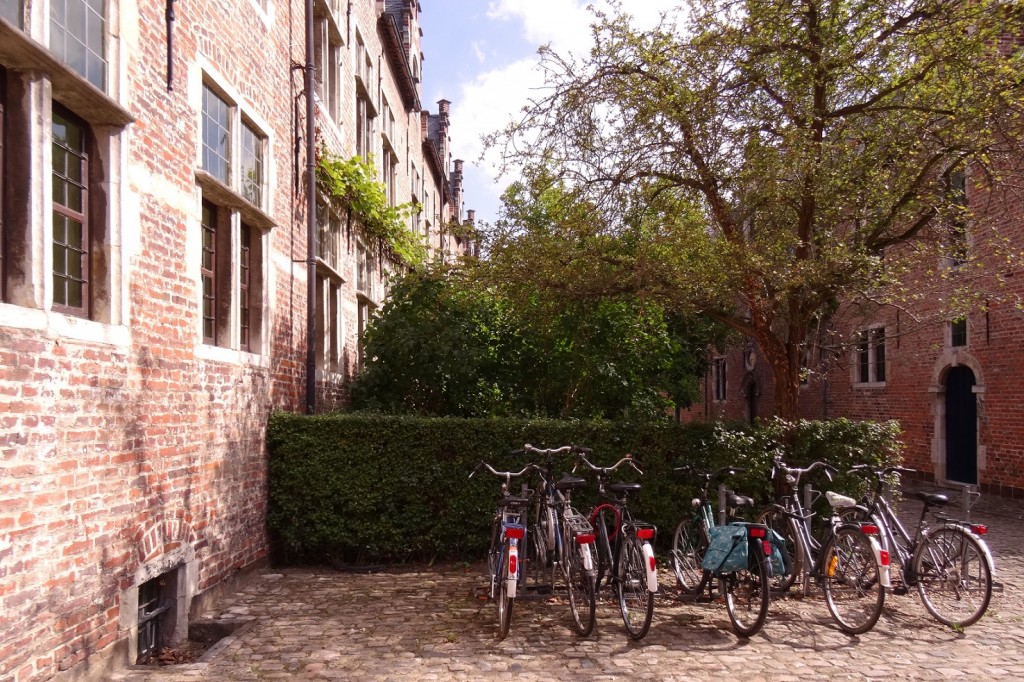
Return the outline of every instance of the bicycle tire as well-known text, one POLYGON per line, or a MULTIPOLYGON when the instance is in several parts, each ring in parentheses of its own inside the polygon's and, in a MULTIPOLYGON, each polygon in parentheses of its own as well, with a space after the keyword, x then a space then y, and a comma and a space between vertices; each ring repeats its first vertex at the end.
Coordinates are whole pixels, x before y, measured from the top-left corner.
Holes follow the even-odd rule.
POLYGON ((828 610, 840 629, 848 634, 857 635, 867 632, 876 624, 884 605, 885 591, 879 578, 879 569, 870 540, 858 529, 841 527, 823 549, 822 572, 822 585, 828 610))
POLYGON ((748 638, 753 636, 763 628, 768 612, 770 588, 769 582, 770 568, 770 557, 766 556, 760 541, 756 540, 750 542, 748 549, 750 558, 747 570, 739 571, 724 576, 725 600, 728 614, 735 632, 742 637, 748 638))
POLYGON ((956 526, 945 526, 931 531, 926 542, 922 543, 913 559, 913 571, 916 578, 919 595, 927 611, 940 622, 954 628, 962 628, 976 623, 985 613, 990 603, 992 591, 992 569, 981 540, 965 530, 956 526))
POLYGON ((804 570, 804 557, 800 547, 796 540, 798 533, 795 520, 785 515, 779 508, 769 507, 758 515, 756 523, 766 525, 783 537, 791 564, 791 569, 788 575, 771 576, 769 583, 771 591, 780 593, 788 591, 804 570))
POLYGON ((684 519, 676 527, 673 537, 670 559, 677 586, 682 592, 691 594, 701 590, 704 584, 704 577, 702 565, 703 558, 709 543, 704 532, 703 524, 699 522, 695 523, 693 519, 684 519))
POLYGON ((606 524, 602 515, 598 514, 594 521, 596 526, 597 560, 596 587, 595 592, 599 591, 602 586, 602 580, 607 585, 611 580, 611 574, 613 561, 613 557, 611 545, 606 524))
POLYGON ((507 637, 510 629, 514 599, 508 596, 507 564, 510 554, 510 541, 506 539, 504 543, 501 557, 498 567, 498 594, 497 598, 498 614, 498 638, 503 639, 507 637))
MULTIPOLYGON (((577 634, 584 637, 588 636, 592 633, 596 620, 596 600, 595 577, 592 571, 588 573, 585 569, 583 555, 584 550, 582 546, 573 541, 567 552, 568 556, 564 564, 564 572, 572 619, 572 627, 577 634)), ((589 547, 593 551, 593 542, 589 547)))
POLYGON ((633 535, 622 535, 619 547, 617 590, 620 610, 627 632, 632 639, 637 640, 641 639, 648 633, 653 615, 655 594, 648 589, 645 564, 641 541, 633 535))

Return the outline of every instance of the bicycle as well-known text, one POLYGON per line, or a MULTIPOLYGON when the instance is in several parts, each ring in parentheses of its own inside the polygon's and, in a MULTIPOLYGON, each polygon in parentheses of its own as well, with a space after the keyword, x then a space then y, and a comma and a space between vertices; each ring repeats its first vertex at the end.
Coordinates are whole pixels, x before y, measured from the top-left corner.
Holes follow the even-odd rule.
MULTIPOLYGON (((681 519, 677 525, 673 534, 670 560, 678 587, 685 594, 697 595, 702 593, 709 582, 701 567, 704 555, 710 542, 710 528, 716 525, 715 516, 708 493, 709 484, 712 480, 724 475, 730 476, 744 472, 745 468, 726 466, 713 472, 699 471, 688 465, 681 467, 675 467, 674 471, 694 474, 699 481, 700 495, 691 501, 694 512, 692 516, 681 519)), ((719 508, 724 509, 728 506, 735 507, 744 506, 749 499, 727 492, 722 484, 719 488, 719 508)), ((724 519, 720 519, 719 523, 724 523, 724 519)))
POLYGON ((941 623, 958 629, 976 623, 985 613, 990 603, 993 585, 994 563, 990 550, 982 538, 987 532, 987 526, 951 519, 944 514, 932 510, 950 503, 948 495, 916 491, 909 495, 923 504, 916 531, 912 538, 884 496, 886 486, 893 475, 912 474, 916 470, 895 466, 877 468, 870 465, 856 465, 848 473, 869 474, 875 477, 873 492, 864 497, 865 510, 854 510, 848 515, 856 520, 869 521, 879 527, 881 543, 900 570, 903 583, 892 588, 895 594, 904 594, 914 586, 928 612, 941 623), (939 526, 927 526, 925 520, 931 511, 939 526))
POLYGON ((808 484, 805 488, 806 503, 801 502, 799 492, 800 477, 822 468, 830 480, 835 469, 825 462, 817 461, 805 468, 787 467, 781 457, 776 455, 772 473, 773 482, 780 479, 786 491, 780 502, 770 506, 759 515, 758 521, 772 528, 793 545, 792 559, 793 569, 788 581, 787 590, 797 575, 803 575, 803 593, 807 596, 812 579, 822 588, 829 613, 841 630, 852 635, 864 634, 875 625, 883 609, 886 590, 890 585, 888 552, 882 549, 875 536, 879 532, 875 525, 844 522, 840 517, 842 510, 856 507, 856 500, 830 491, 823 493, 833 510, 820 541, 812 531, 812 505, 822 495, 808 484))
POLYGON ((525 517, 532 493, 524 484, 519 497, 510 493, 511 478, 522 476, 537 467, 531 463, 518 472, 499 472, 485 462, 480 462, 469 475, 470 479, 482 468, 503 479, 492 525, 491 542, 488 554, 488 566, 490 586, 490 599, 497 601, 498 615, 498 638, 504 640, 510 629, 513 607, 519 585, 525 573, 519 554, 520 546, 527 541, 525 517))
POLYGON ((586 486, 586 480, 566 475, 556 481, 554 473, 554 457, 561 454, 591 451, 577 446, 565 446, 553 449, 540 449, 527 444, 521 449, 513 451, 513 456, 528 453, 539 455, 544 459, 544 465, 536 467, 541 479, 539 494, 535 496, 533 518, 535 523, 531 528, 531 562, 541 570, 550 569, 550 589, 554 592, 556 585, 556 572, 560 572, 564 581, 571 613, 573 629, 581 636, 588 636, 593 630, 596 619, 596 572, 594 566, 595 534, 588 520, 571 505, 571 491, 586 486))
POLYGON ((626 463, 642 474, 631 455, 627 455, 611 467, 599 467, 590 462, 582 452, 576 454, 577 465, 583 464, 596 473, 599 495, 605 501, 597 505, 590 513, 589 520, 596 532, 597 548, 597 568, 595 591, 600 592, 602 581, 611 586, 618 600, 621 613, 628 635, 637 641, 648 634, 653 615, 654 598, 658 588, 655 558, 652 543, 656 534, 655 526, 635 520, 628 508, 627 496, 640 490, 640 483, 609 483, 610 474, 626 463), (608 514, 615 518, 609 532, 608 514))
POLYGON ((679 522, 674 533, 671 559, 677 582, 687 598, 697 599, 707 587, 709 599, 716 579, 734 630, 741 637, 751 637, 763 627, 769 607, 769 579, 773 570, 771 563, 772 547, 767 526, 739 521, 727 525, 728 510, 752 506, 753 500, 726 489, 724 483, 719 486, 719 519, 716 525, 708 493, 708 487, 712 479, 745 471, 742 467, 725 466, 714 472, 695 471, 688 465, 674 470, 695 472, 701 483, 701 497, 693 500, 694 516, 679 522))

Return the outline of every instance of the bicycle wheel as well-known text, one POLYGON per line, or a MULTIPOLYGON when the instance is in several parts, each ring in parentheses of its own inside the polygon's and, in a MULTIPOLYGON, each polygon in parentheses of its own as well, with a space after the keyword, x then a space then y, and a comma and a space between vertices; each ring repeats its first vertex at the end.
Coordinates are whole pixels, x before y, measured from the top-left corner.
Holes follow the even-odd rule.
POLYGON ((823 588, 828 609, 833 618, 842 630, 849 634, 863 634, 873 627, 881 614, 885 597, 885 590, 881 584, 878 567, 870 541, 859 529, 845 528, 839 530, 823 550, 823 588))
POLYGON ((499 639, 503 639, 509 634, 514 600, 508 595, 507 564, 510 554, 510 540, 505 540, 502 553, 498 562, 498 570, 497 574, 498 590, 497 600, 499 629, 498 634, 499 639))
POLYGON ((763 547, 759 541, 753 541, 749 546, 750 557, 747 569, 729 574, 724 578, 726 607, 731 622, 736 633, 742 637, 752 637, 762 628, 767 616, 769 601, 769 590, 770 558, 764 555, 763 547))
POLYGON ((584 547, 573 541, 567 548, 567 558, 563 565, 571 613, 573 620, 572 626, 576 633, 584 637, 590 635, 595 625, 596 615, 595 577, 592 571, 585 571, 584 552, 594 552, 593 542, 584 547))
POLYGON ((789 590, 803 570, 804 565, 803 556, 796 541, 798 531, 795 520, 787 516, 779 509, 771 507, 761 513, 755 521, 759 524, 767 525, 784 538, 791 565, 791 570, 787 575, 771 576, 769 580, 770 590, 774 592, 784 592, 789 590))
POLYGON ((967 627, 978 621, 988 608, 992 591, 992 569, 979 539, 960 528, 947 526, 932 530, 927 540, 916 553, 913 562, 913 570, 916 577, 918 590, 925 607, 938 621, 955 628, 967 627))
POLYGON ((596 587, 595 592, 601 589, 603 579, 607 584, 611 579, 611 571, 613 556, 607 527, 603 515, 598 515, 595 521, 596 531, 596 545, 597 555, 596 562, 597 570, 595 583, 596 587))
POLYGON ((703 526, 690 519, 684 519, 677 526, 674 532, 670 559, 677 585, 682 592, 693 593, 700 589, 703 584, 703 576, 702 561, 708 545, 708 541, 703 530, 703 526))
POLYGON ((619 556, 617 589, 620 609, 627 632, 631 638, 637 640, 642 638, 647 634, 652 620, 654 604, 654 593, 648 590, 645 563, 641 541, 634 536, 622 536, 619 548, 619 556))

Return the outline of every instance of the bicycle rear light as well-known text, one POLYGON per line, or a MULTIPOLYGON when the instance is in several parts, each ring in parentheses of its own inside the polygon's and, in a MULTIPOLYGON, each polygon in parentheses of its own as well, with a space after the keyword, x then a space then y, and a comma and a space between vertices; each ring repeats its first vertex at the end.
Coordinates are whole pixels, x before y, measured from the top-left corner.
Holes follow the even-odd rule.
POLYGON ((656 571, 656 559, 653 555, 648 558, 649 570, 652 572, 656 571))
POLYGON ((879 562, 881 566, 890 566, 890 556, 888 550, 879 550, 879 562))
POLYGON ((761 540, 762 546, 765 556, 771 556, 772 552, 772 543, 768 540, 761 540))
POLYGON ((511 554, 509 557, 508 569, 509 567, 508 575, 511 577, 516 577, 518 570, 518 558, 516 554, 511 554))
POLYGON ((879 526, 872 524, 862 524, 861 529, 862 533, 869 535, 879 535, 879 526))
POLYGON ((591 533, 589 534, 580 534, 575 536, 575 543, 582 545, 589 544, 594 542, 596 538, 595 534, 591 533))
POLYGON ((525 530, 523 526, 509 526, 505 528, 505 533, 508 538, 515 539, 523 539, 525 530))
POLYGON ((971 532, 977 535, 987 535, 987 526, 983 524, 972 524, 970 527, 971 532))
POLYGON ((749 537, 755 538, 762 539, 766 537, 766 529, 762 527, 750 527, 749 530, 749 537))
POLYGON ((642 528, 637 530, 637 537, 642 540, 650 540, 654 538, 655 532, 653 528, 642 528))

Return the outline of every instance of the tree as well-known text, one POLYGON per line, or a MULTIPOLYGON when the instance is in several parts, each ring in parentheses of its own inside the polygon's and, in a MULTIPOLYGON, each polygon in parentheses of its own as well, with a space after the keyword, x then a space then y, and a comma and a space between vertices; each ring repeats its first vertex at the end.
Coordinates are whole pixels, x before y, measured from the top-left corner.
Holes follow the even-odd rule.
MULTIPOLYGON (((511 273, 552 282, 559 272, 595 296, 636 292, 679 312, 701 312, 754 339, 773 371, 779 414, 794 417, 799 389, 801 355, 811 329, 843 305, 913 305, 940 275, 992 285, 996 274, 936 268, 942 257, 961 258, 967 211, 950 178, 966 172, 982 185, 1019 177, 1022 91, 1024 16, 1020 3, 997 0, 695 0, 651 30, 636 30, 617 4, 610 13, 595 12, 594 46, 581 62, 541 49, 548 89, 525 109, 523 119, 489 139, 504 152, 505 162, 527 169, 519 188, 537 199, 554 186, 577 210, 563 212, 544 230, 522 212, 507 220, 491 258, 511 273)), ((970 229, 988 229, 976 218, 970 229)))
POLYGON ((382 313, 370 322, 364 341, 365 366, 352 387, 354 408, 442 416, 536 416, 570 418, 664 418, 672 404, 689 405, 698 394, 710 324, 666 318, 658 306, 634 300, 559 302, 537 295, 524 298, 509 297, 490 287, 482 287, 462 270, 415 270, 395 281, 382 313))

